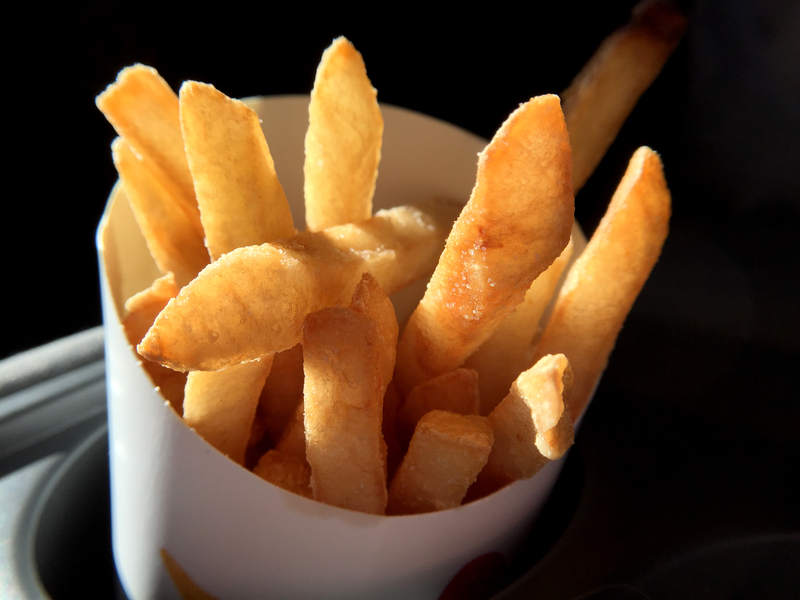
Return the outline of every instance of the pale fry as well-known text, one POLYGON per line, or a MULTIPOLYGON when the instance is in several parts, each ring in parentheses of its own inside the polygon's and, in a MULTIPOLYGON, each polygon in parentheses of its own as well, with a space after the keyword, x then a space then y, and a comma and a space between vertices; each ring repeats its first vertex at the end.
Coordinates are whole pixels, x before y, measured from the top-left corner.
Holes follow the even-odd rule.
POLYGON ((386 383, 382 376, 382 352, 377 348, 380 342, 376 324, 365 314, 349 308, 330 307, 308 315, 303 326, 303 343, 305 380, 304 401, 306 456, 312 470, 311 486, 314 499, 339 507, 375 514, 384 514, 387 500, 386 477, 386 450, 381 431, 382 401, 386 383))
POLYGON ((305 459, 276 450, 270 450, 261 457, 254 469, 253 473, 271 483, 286 490, 311 499, 310 477, 312 471, 305 459))
POLYGON ((210 85, 187 80, 180 89, 180 122, 188 161, 198 202, 208 250, 212 260, 238 247, 254 245, 292 236, 295 232, 288 203, 275 171, 274 163, 256 113, 240 101, 230 98, 210 85))
POLYGON ((191 176, 187 161, 180 127, 178 97, 155 69, 137 63, 120 71, 115 82, 96 98, 96 104, 115 129, 148 164, 175 201, 185 211, 199 234, 203 233, 191 176))
POLYGON ((545 272, 535 279, 526 293, 524 300, 503 321, 491 337, 484 342, 464 363, 464 366, 477 371, 480 391, 480 414, 487 415, 507 394, 513 381, 529 364, 535 338, 539 333, 539 325, 545 310, 551 301, 562 273, 572 255, 573 244, 571 240, 562 253, 545 272))
POLYGON ((398 207, 378 214, 370 220, 375 223, 372 240, 372 249, 357 246, 356 250, 338 250, 337 246, 345 247, 351 227, 345 225, 341 236, 335 227, 320 233, 303 232, 290 239, 231 251, 210 265, 167 306, 139 346, 140 353, 150 359, 178 370, 217 370, 229 365, 285 350, 300 342, 300 328, 306 315, 327 306, 348 304, 363 271, 372 273, 387 293, 397 292, 409 278, 410 273, 422 278, 428 271, 419 267, 427 267, 441 251, 446 231, 439 221, 424 211, 424 207, 398 207), (383 268, 395 261, 405 266, 405 272, 395 268, 383 268), (413 219, 396 219, 392 216, 404 212, 413 215, 413 219))
POLYGON ((448 234, 463 205, 451 200, 433 199, 414 206, 404 206, 378 211, 369 221, 332 227, 321 232, 336 248, 357 254, 366 263, 362 270, 370 272, 388 295, 392 295, 414 282, 430 275, 434 269, 448 234))
POLYGON ((487 418, 478 416, 464 416, 449 412, 436 410, 428 413, 420 419, 410 443, 409 450, 391 482, 387 514, 415 514, 455 508, 461 504, 469 488, 485 465, 492 448, 494 436, 487 418))
POLYGON ((362 57, 348 40, 339 36, 324 53, 318 68, 309 106, 309 125, 305 140, 304 189, 306 208, 306 222, 309 230, 318 231, 335 225, 365 221, 372 215, 372 202, 381 154, 383 122, 375 91, 368 78, 362 57))
POLYGON ((661 0, 643 0, 633 9, 631 21, 607 37, 562 95, 563 107, 573 153, 573 187, 576 195, 596 168, 641 96, 651 85, 678 44, 687 24, 687 18, 677 10, 674 3, 661 0))
POLYGON ((116 138, 112 144, 112 157, 126 195, 154 262, 162 273, 172 272, 180 286, 187 285, 209 262, 202 235, 197 230, 185 212, 171 200, 169 194, 152 174, 145 163, 138 158, 123 138, 116 138))
POLYGON ((572 373, 569 362, 564 355, 547 355, 530 369, 521 374, 513 384, 509 393, 488 416, 495 438, 491 454, 470 495, 482 496, 495 491, 513 481, 532 477, 550 460, 560 458, 573 443, 573 427, 568 403, 572 384, 572 373))
MULTIPOLYGON (((128 342, 135 348, 152 325, 157 316, 171 298, 175 297, 180 289, 172 273, 167 274, 155 280, 151 286, 129 298, 125 304, 126 314, 122 322, 128 342)), ((172 370, 150 361, 145 360, 141 363, 153 382, 160 390, 162 395, 167 399, 178 414, 182 414, 182 407, 186 374, 172 370)))
POLYGON ((220 372, 206 372, 198 371, 189 374, 186 385, 183 418, 187 425, 195 430, 204 440, 237 463, 243 464, 260 393, 272 363, 272 356, 261 359, 232 366, 220 372))
POLYGON ((594 387, 607 362, 625 318, 658 259, 668 231, 671 201, 659 156, 649 148, 643 146, 635 152, 605 214, 584 251, 571 268, 561 289, 551 316, 534 353, 534 361, 547 354, 564 353, 569 357, 575 379, 571 403, 573 422, 577 420, 587 403, 594 387))
POLYGON ((265 383, 259 401, 259 406, 264 416, 266 428, 272 440, 279 440, 297 407, 302 404, 303 392, 302 346, 298 344, 289 349, 274 355, 273 365, 270 374, 265 383))
POLYGON ((395 379, 398 388, 404 395, 423 381, 456 368, 490 336, 503 319, 523 298, 532 281, 554 261, 568 243, 572 226, 574 206, 571 183, 571 156, 567 132, 558 97, 542 96, 531 100, 512 113, 480 156, 476 181, 471 197, 453 228, 424 297, 408 322, 400 341, 395 379))
POLYGON ((397 413, 398 434, 402 443, 406 445, 412 436, 419 420, 427 413, 433 410, 446 411, 462 415, 479 415, 481 401, 479 387, 479 375, 474 369, 460 368, 424 382, 414 388, 406 397, 397 413))

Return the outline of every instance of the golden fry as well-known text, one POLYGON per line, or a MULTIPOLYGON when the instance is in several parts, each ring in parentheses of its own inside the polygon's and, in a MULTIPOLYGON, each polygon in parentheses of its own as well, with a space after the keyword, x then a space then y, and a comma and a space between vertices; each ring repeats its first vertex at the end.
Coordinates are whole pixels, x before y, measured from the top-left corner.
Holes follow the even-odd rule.
POLYGON ((172 272, 180 286, 187 285, 209 262, 202 236, 184 211, 172 201, 168 193, 150 171, 145 163, 138 158, 123 138, 117 138, 112 145, 112 156, 126 196, 155 263, 162 273, 172 272))
POLYGON ((189 374, 186 385, 183 417, 186 424, 194 430, 211 445, 239 464, 243 464, 260 393, 272 364, 272 356, 262 359, 231 366, 223 371, 215 372, 206 372, 198 371, 189 374))
POLYGON ((180 127, 178 97, 155 69, 139 64, 120 70, 115 82, 96 98, 97 106, 119 134, 124 138, 158 178, 161 185, 168 191, 174 202, 184 210, 198 233, 202 236, 203 232, 180 127))
POLYGON ((362 312, 342 307, 331 307, 309 314, 303 325, 303 345, 305 378, 304 406, 307 459, 312 469, 311 487, 314 499, 339 507, 375 514, 384 514, 387 500, 386 477, 386 447, 381 433, 382 403, 387 382, 383 378, 382 351, 379 347, 380 337, 375 322, 362 312))
POLYGON ((494 436, 487 418, 478 416, 464 416, 444 411, 435 410, 428 413, 421 418, 412 437, 408 452, 391 482, 387 514, 414 514, 437 511, 459 506, 487 460, 492 448, 494 436))
POLYGON ((536 474, 548 461, 560 458, 573 443, 573 427, 568 403, 572 382, 572 372, 569 362, 564 355, 547 355, 530 369, 521 374, 513 384, 509 393, 488 416, 495 438, 491 454, 470 495, 481 496, 494 491, 515 480, 529 478, 536 474))
POLYGON ((275 485, 293 493, 306 497, 311 498, 310 478, 312 470, 304 458, 300 458, 277 450, 270 450, 263 455, 254 469, 253 473, 275 485))
POLYGON ((406 445, 412 436, 418 422, 425 414, 433 410, 440 410, 462 415, 479 415, 481 401, 479 387, 479 377, 477 372, 471 369, 460 368, 424 382, 414 388, 403 401, 397 414, 398 432, 402 444, 406 445))
POLYGON ((687 24, 687 18, 678 11, 673 3, 660 0, 643 0, 633 9, 631 21, 607 37, 562 95, 563 107, 573 153, 573 187, 576 195, 599 163, 643 93, 649 88, 678 44, 687 24))
POLYGON ((375 91, 368 78, 362 57, 348 40, 339 36, 324 53, 318 68, 309 106, 309 125, 305 140, 304 188, 307 228, 313 232, 337 225, 365 221, 372 216, 372 204, 381 153, 383 122, 375 91))
POLYGON ((505 319, 490 338, 485 341, 476 352, 465 361, 465 366, 477 372, 480 391, 480 414, 487 415, 507 394, 516 377, 529 365, 535 339, 539 332, 539 325, 546 308, 550 303, 562 273, 571 258, 573 245, 571 240, 566 248, 547 270, 534 280, 527 292, 524 301, 515 308, 505 319))
MULTIPOLYGON (((128 342, 135 348, 152 325, 157 316, 171 298, 175 297, 180 289, 172 273, 168 273, 162 277, 156 279, 150 287, 136 294, 127 300, 125 304, 126 314, 122 322, 128 342)), ((186 377, 185 373, 177 372, 153 362, 145 360, 141 364, 155 385, 159 388, 163 397, 167 399, 178 414, 182 414, 182 407, 186 377)))
POLYGON ((659 156, 649 148, 642 147, 635 152, 604 216, 584 251, 571 268, 561 289, 553 311, 534 354, 534 361, 547 354, 562 353, 568 356, 574 372, 575 381, 571 401, 573 421, 577 420, 587 403, 594 387, 607 362, 622 325, 658 258, 667 235, 671 208, 671 201, 659 156))
POLYGON ((210 85, 187 80, 180 89, 180 123, 209 253, 212 260, 238 247, 254 245, 292 236, 295 232, 288 203, 275 171, 274 163, 256 113, 240 101, 230 98, 210 85))
POLYGON ((303 379, 302 346, 298 344, 288 350, 275 354, 272 368, 263 388, 259 402, 259 406, 264 416, 266 429, 273 440, 279 440, 296 409, 302 404, 303 394, 303 379))
POLYGON ((178 370, 212 370, 285 350, 300 342, 302 322, 306 315, 327 306, 347 304, 363 272, 371 272, 388 294, 395 293, 409 278, 409 273, 421 277, 440 251, 446 234, 443 222, 425 212, 424 207, 399 207, 378 213, 359 230, 347 225, 316 233, 303 232, 290 239, 231 251, 210 265, 167 306, 139 346, 140 353, 150 359, 178 370), (359 243, 371 240, 371 249, 357 244, 355 250, 346 248, 350 233, 356 231, 359 243), (382 268, 395 261, 405 267, 405 273, 395 268, 382 268), (394 218, 405 213, 412 218, 394 218))
POLYGON ((570 148, 564 119, 557 96, 541 96, 531 100, 512 113, 480 156, 476 181, 470 200, 455 223, 425 295, 406 326, 398 350, 398 364, 395 380, 401 393, 406 394, 419 383, 460 366, 467 357, 489 337, 507 314, 521 302, 532 281, 554 261, 568 243, 573 221, 573 204, 570 148))

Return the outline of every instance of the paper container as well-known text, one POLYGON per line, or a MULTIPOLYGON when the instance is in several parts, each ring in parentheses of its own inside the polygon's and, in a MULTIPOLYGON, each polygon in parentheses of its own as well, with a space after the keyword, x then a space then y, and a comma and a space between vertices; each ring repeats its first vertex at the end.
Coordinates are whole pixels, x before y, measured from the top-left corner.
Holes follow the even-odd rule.
MULTIPOLYGON (((444 512, 412 516, 382 517, 335 508, 293 495, 256 477, 215 450, 188 428, 154 389, 122 331, 120 317, 125 299, 148 286, 158 275, 119 184, 113 189, 98 231, 108 390, 113 552, 121 582, 130 599, 181 597, 165 566, 164 550, 191 580, 205 592, 220 599, 264 597, 276 598, 327 597, 356 598, 437 598, 462 567, 479 556, 492 552, 511 553, 523 532, 540 511, 564 461, 550 463, 532 479, 513 484, 486 499, 444 512)), ((475 179, 477 156, 487 142, 446 123, 399 108, 384 106, 385 138, 375 199, 375 209, 421 201, 436 196, 467 200, 475 179)), ((276 168, 294 211, 296 225, 304 223, 302 200, 303 141, 307 124, 308 97, 250 99, 249 103, 259 113, 276 168)), ((399 320, 405 320, 424 290, 424 283, 395 297, 399 320)))

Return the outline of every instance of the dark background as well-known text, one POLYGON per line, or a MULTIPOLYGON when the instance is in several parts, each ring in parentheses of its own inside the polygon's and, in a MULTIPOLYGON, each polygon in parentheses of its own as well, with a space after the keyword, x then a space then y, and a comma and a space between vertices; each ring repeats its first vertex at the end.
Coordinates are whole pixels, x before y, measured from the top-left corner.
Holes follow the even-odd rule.
MULTIPOLYGON (((579 514, 592 524, 583 525, 580 548, 561 542, 562 569, 548 570, 549 583, 566 598, 615 577, 609 573, 641 573, 674 555, 727 540, 800 531, 796 472, 800 472, 800 343, 800 2, 700 0, 681 4, 692 17, 685 37, 657 81, 642 98, 593 178, 576 198, 576 218, 591 233, 636 147, 646 144, 661 153, 674 204, 671 232, 661 259, 628 320, 581 432, 583 464, 589 473, 579 514)), ((188 2, 179 10, 162 3, 115 4, 97 1, 44 12, 34 6, 9 12, 8 29, 19 28, 23 42, 10 53, 5 88, 9 106, 4 228, 3 303, 8 324, 0 340, 0 358, 101 323, 94 232, 115 177, 109 146, 115 134, 94 105, 94 99, 124 66, 140 61, 155 67, 176 90, 184 79, 205 80, 232 97, 309 92, 322 50, 339 34, 350 38, 363 55, 379 100, 439 117, 488 138, 519 103, 537 94, 561 92, 607 34, 626 20, 634 1, 536 6, 525 14, 490 5, 441 13, 435 6, 391 3, 358 9, 316 10, 303 3, 259 4, 259 8, 222 2, 206 8, 188 2)))

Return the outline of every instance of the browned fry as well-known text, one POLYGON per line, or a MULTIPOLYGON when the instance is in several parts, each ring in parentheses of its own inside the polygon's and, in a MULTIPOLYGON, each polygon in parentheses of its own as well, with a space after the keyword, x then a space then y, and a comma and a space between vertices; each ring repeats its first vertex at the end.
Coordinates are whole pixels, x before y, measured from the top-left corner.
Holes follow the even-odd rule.
POLYGON ((514 379, 529 365, 535 339, 539 333, 539 325, 546 308, 550 303, 564 269, 569 262, 572 254, 573 244, 572 240, 548 269, 534 280, 525 295, 525 299, 503 321, 491 337, 484 342, 464 363, 466 367, 477 371, 481 405, 479 414, 487 415, 507 394, 514 379))
POLYGON ((643 0, 633 9, 631 21, 607 37, 562 95, 563 107, 573 153, 573 187, 576 195, 599 163, 643 93, 649 88, 678 44, 688 21, 674 3, 668 0, 643 0))
POLYGON ((406 446, 412 436, 418 421, 427 413, 433 410, 446 411, 462 415, 478 415, 481 403, 478 373, 472 369, 460 368, 429 380, 417 386, 410 392, 401 405, 397 415, 398 427, 398 434, 402 445, 406 446))
POLYGON ((244 464, 245 454, 260 393, 272 363, 272 356, 253 361, 234 365, 220 372, 194 372, 189 374, 186 385, 183 418, 187 425, 192 428, 211 445, 239 464, 244 464))
POLYGON ((552 95, 534 98, 512 113, 480 156, 476 181, 471 197, 454 226, 423 299, 408 322, 400 341, 395 379, 401 393, 406 394, 419 383, 460 366, 467 357, 489 337, 507 314, 521 302, 532 281, 554 261, 568 243, 573 221, 573 205, 570 146, 558 98, 552 95))
POLYGON ((188 166, 180 127, 178 97, 155 69, 137 63, 120 71, 115 82, 96 98, 96 104, 115 129, 147 164, 174 201, 186 212, 198 234, 203 234, 199 211, 188 166))
POLYGON ((424 415, 417 425, 407 453, 391 482, 387 514, 414 514, 437 511, 460 506, 470 486, 484 466, 491 451, 494 437, 487 418, 478 416, 464 416, 444 411, 435 410, 424 415))
POLYGON ((304 417, 304 407, 301 402, 295 409, 289 419, 276 445, 275 449, 286 455, 288 455, 305 460, 306 454, 306 449, 304 417))
POLYGON ((562 353, 568 356, 574 372, 575 381, 571 403, 573 421, 577 420, 587 403, 594 387, 606 364, 625 319, 657 260, 667 235, 671 208, 671 201, 659 156, 649 148, 642 147, 635 152, 605 214, 584 251, 571 268, 561 289, 553 311, 534 354, 534 360, 547 354, 562 353))
POLYGON ((303 345, 305 380, 304 394, 306 447, 307 459, 312 469, 311 483, 313 498, 331 505, 374 514, 384 514, 387 500, 386 477, 386 450, 381 430, 383 396, 388 382, 383 379, 385 353, 379 348, 380 338, 376 324, 367 314, 349 308, 331 307, 309 314, 303 325, 303 345))
POLYGON ((470 492, 470 498, 483 496, 494 491, 515 480, 529 478, 536 474, 548 461, 560 458, 573 443, 573 427, 568 403, 572 381, 572 373, 569 362, 565 355, 545 356, 531 368, 520 375, 512 386, 510 392, 490 414, 488 418, 495 436, 495 442, 490 456, 474 487, 470 492))
POLYGON ((203 241, 203 235, 199 232, 185 211, 176 204, 145 163, 137 157, 123 138, 116 138, 112 145, 112 156, 127 198, 152 257, 162 273, 172 272, 180 286, 187 284, 208 264, 208 256, 203 241))
POLYGON ((300 327, 306 315, 327 306, 347 304, 363 272, 370 272, 388 294, 395 293, 409 278, 409 272, 423 278, 428 266, 440 250, 445 236, 444 220, 426 211, 424 207, 400 207, 380 212, 356 232, 359 243, 354 251, 345 249, 351 227, 347 225, 316 233, 303 232, 290 239, 254 247, 241 248, 228 253, 210 265, 165 308, 139 346, 142 355, 178 370, 212 370, 285 350, 301 341, 300 327), (405 271, 379 268, 395 262, 404 265, 405 271), (368 239, 375 245, 370 249, 360 245, 368 239), (398 213, 404 213, 414 218, 395 218, 398 213))
POLYGON ((296 409, 302 404, 303 394, 303 379, 302 346, 298 344, 287 350, 275 354, 272 368, 263 388, 259 402, 259 406, 264 416, 266 429, 273 440, 279 440, 296 409))
POLYGON ((304 458, 300 458, 277 450, 270 450, 263 455, 254 469, 253 473, 275 485, 293 493, 306 497, 311 498, 310 478, 312 470, 304 458))
MULTIPOLYGON (((168 273, 162 277, 156 279, 150 287, 136 294, 127 300, 125 304, 126 314, 122 322, 128 342, 135 348, 152 325, 156 317, 170 299, 176 296, 180 290, 172 273, 168 273)), ((159 388, 162 395, 167 399, 178 414, 182 414, 182 406, 186 377, 185 373, 177 372, 152 362, 145 360, 141 363, 155 385, 159 388)))
POLYGON ((391 380, 384 395, 383 406, 383 413, 382 430, 387 449, 387 480, 390 480, 400 463, 403 457, 403 451, 399 441, 397 429, 397 413, 401 400, 400 396, 391 380))
POLYGON ((371 217, 373 197, 381 153, 383 122, 375 91, 368 79, 363 58, 348 40, 339 36, 324 53, 318 68, 309 106, 309 125, 305 140, 304 188, 307 226, 310 231, 317 231, 333 226, 364 221, 371 217))
POLYGON ((240 101, 230 98, 210 85, 188 80, 180 89, 180 122, 189 165, 199 206, 209 254, 213 260, 238 247, 254 245, 292 236, 295 232, 289 207, 256 113, 240 101))

